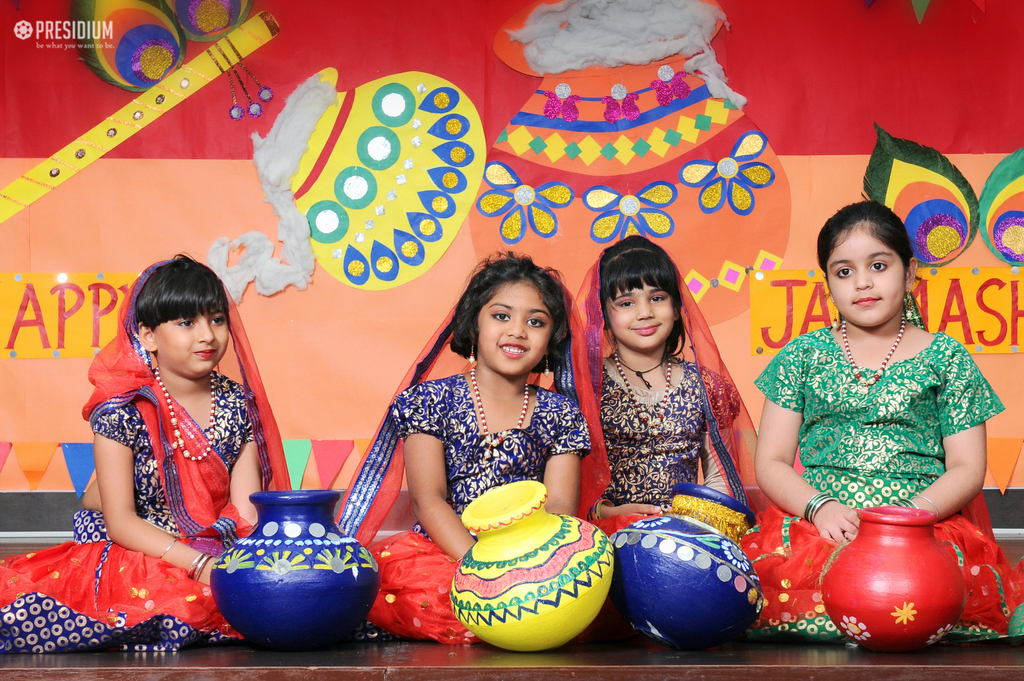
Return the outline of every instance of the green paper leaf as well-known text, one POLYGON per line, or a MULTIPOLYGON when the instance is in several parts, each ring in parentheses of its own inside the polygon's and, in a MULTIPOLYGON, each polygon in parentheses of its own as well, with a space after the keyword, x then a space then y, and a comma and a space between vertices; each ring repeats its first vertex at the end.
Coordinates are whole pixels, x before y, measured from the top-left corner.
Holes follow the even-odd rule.
POLYGON ((983 186, 979 201, 979 219, 981 223, 981 233, 986 244, 995 255, 1005 262, 1016 265, 1024 261, 1024 257, 1018 260, 1010 259, 994 245, 994 233, 997 225, 989 223, 989 213, 996 198, 1008 185, 1024 175, 1024 147, 1014 152, 1005 158, 995 167, 983 186))

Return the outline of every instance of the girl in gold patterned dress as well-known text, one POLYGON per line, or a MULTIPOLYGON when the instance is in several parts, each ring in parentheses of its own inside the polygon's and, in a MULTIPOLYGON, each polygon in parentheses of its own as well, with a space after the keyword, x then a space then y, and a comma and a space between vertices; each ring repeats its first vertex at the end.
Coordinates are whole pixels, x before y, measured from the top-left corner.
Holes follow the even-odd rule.
POLYGON ((818 259, 840 317, 836 324, 794 339, 776 356, 755 383, 766 395, 755 459, 757 482, 773 504, 741 542, 760 576, 767 604, 747 636, 754 639, 843 640, 820 603, 819 581, 823 567, 837 546, 858 536, 858 508, 889 505, 913 506, 937 514, 936 535, 961 566, 968 590, 967 607, 958 625, 945 638, 952 641, 986 641, 1018 634, 1019 626, 1011 626, 1012 613, 1021 601, 1021 576, 994 541, 981 493, 986 467, 986 421, 1004 408, 964 347, 945 334, 924 331, 912 292, 918 263, 903 222, 887 207, 868 201, 844 207, 826 222, 818 238, 818 259), (805 471, 798 475, 793 466, 798 448, 805 471))

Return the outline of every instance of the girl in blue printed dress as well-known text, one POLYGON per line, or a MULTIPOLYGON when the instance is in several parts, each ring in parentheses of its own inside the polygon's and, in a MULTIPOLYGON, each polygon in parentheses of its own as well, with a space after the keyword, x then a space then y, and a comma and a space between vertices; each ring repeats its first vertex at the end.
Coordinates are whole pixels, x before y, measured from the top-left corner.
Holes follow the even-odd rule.
POLYGON ((82 501, 94 510, 80 512, 76 520, 76 541, 0 562, 0 652, 54 652, 116 648, 139 650, 174 650, 191 643, 238 636, 218 611, 208 585, 212 559, 251 531, 256 516, 248 494, 272 486, 290 489, 282 445, 237 313, 215 273, 190 258, 181 256, 150 267, 139 277, 123 305, 117 335, 95 358, 88 376, 96 389, 82 412, 94 430, 97 484, 82 501), (238 384, 213 370, 230 348, 238 358, 244 384, 238 384))
POLYGON ((451 613, 449 591, 458 561, 476 541, 461 523, 460 514, 471 501, 493 487, 520 480, 537 480, 547 485, 549 512, 575 514, 579 506, 580 460, 591 448, 587 424, 576 403, 569 397, 529 384, 530 374, 562 367, 566 361, 559 347, 569 334, 564 291, 553 272, 539 268, 529 258, 506 255, 488 260, 477 271, 457 304, 450 321, 418 367, 409 388, 396 397, 372 447, 365 456, 342 510, 340 526, 365 543, 371 539, 395 499, 403 465, 417 525, 414 530, 393 536, 370 547, 381 570, 382 588, 369 617, 371 623, 399 636, 459 644, 477 641, 451 613), (470 371, 438 380, 419 382, 446 342, 454 353, 470 360, 470 371))

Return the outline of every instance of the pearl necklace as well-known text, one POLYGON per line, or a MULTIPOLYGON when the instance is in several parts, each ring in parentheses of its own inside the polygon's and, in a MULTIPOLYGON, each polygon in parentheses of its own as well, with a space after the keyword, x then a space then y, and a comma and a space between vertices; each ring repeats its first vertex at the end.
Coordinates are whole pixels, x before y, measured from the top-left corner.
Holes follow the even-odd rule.
MULTIPOLYGON (((171 418, 170 421, 173 428, 174 441, 172 445, 172 449, 180 449, 184 457, 193 461, 201 461, 212 452, 212 447, 208 441, 204 452, 194 455, 187 449, 180 430, 177 415, 174 406, 175 402, 168 392, 161 378, 159 368, 155 367, 153 371, 157 382, 167 403, 171 418)), ((214 429, 216 413, 216 374, 211 374, 211 400, 210 425, 206 432, 211 435, 214 429)))
MULTIPOLYGON (((668 410, 669 394, 671 386, 672 368, 671 362, 666 362, 665 376, 666 382, 664 394, 661 405, 661 415, 653 417, 650 421, 650 425, 655 428, 661 425, 667 414, 668 410)), ((615 365, 620 376, 625 384, 632 401, 636 404, 642 421, 647 424, 649 420, 647 416, 642 408, 638 398, 634 392, 632 384, 627 379, 618 355, 617 350, 613 355, 615 365)), ((640 380, 644 380, 642 376, 640 380)))
MULTIPOLYGON (((476 378, 475 369, 475 364, 470 371, 470 378, 473 391, 474 400, 474 404, 480 423, 480 429, 484 442, 487 444, 489 453, 491 452, 503 442, 504 436, 490 433, 488 427, 481 396, 476 378)), ((519 429, 523 426, 529 406, 529 384, 524 385, 524 400, 521 412, 517 423, 514 429, 519 429)))
POLYGON ((904 334, 906 326, 906 320, 902 319, 899 331, 891 348, 885 357, 878 370, 870 377, 864 378, 863 371, 856 363, 852 354, 847 336, 845 319, 840 326, 840 331, 846 358, 853 369, 858 383, 856 391, 865 396, 869 391, 870 387, 878 381, 886 369, 904 334))

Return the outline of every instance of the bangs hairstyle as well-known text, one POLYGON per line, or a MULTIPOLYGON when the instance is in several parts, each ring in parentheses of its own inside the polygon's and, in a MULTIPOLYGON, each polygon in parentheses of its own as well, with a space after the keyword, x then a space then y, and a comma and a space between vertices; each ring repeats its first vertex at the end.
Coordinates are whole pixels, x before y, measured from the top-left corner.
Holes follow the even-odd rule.
MULTIPOLYGON (((479 265, 458 302, 452 320, 451 350, 460 356, 468 358, 478 340, 478 319, 483 306, 489 302, 503 286, 519 283, 528 283, 537 290, 551 317, 552 332, 546 353, 552 353, 566 336, 568 329, 568 318, 559 273, 552 269, 538 267, 529 256, 510 253, 495 253, 479 265)), ((534 367, 533 372, 543 371, 544 361, 534 367)))
POLYGON ((136 302, 136 313, 138 325, 153 329, 163 323, 180 319, 190 319, 202 314, 228 313, 228 301, 222 282, 211 269, 186 255, 180 253, 173 260, 155 270, 139 293, 136 302))
POLYGON ((606 307, 622 294, 649 286, 664 291, 671 299, 677 316, 666 342, 665 353, 666 358, 676 354, 681 350, 685 339, 685 332, 681 314, 682 305, 678 271, 670 257, 661 247, 641 236, 633 235, 622 240, 604 251, 600 267, 600 295, 605 318, 605 329, 610 329, 606 307))
POLYGON ((863 226, 866 232, 897 254, 906 269, 915 255, 904 222, 892 210, 883 204, 868 200, 845 206, 828 219, 819 233, 817 243, 817 257, 819 266, 828 276, 827 263, 833 251, 846 237, 848 233, 859 226, 863 226))

